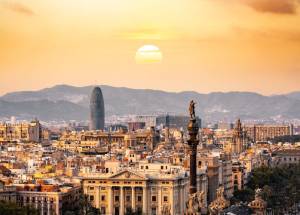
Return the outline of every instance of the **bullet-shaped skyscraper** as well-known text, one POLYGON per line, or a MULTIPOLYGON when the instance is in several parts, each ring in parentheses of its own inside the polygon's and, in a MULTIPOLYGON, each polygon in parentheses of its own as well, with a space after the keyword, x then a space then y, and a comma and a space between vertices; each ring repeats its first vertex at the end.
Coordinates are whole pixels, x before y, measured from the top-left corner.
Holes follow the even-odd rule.
POLYGON ((104 128, 105 117, 104 108, 104 101, 101 89, 99 87, 95 87, 92 92, 90 100, 90 130, 103 130, 104 128))

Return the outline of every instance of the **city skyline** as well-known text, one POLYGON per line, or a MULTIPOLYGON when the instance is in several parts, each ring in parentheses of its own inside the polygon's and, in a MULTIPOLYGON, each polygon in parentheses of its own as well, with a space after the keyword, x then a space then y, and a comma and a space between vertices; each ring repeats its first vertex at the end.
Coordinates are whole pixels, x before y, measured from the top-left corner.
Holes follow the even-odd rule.
POLYGON ((218 91, 245 91, 258 92, 265 95, 286 93, 299 90, 300 70, 300 43, 299 38, 300 32, 299 5, 298 1, 288 0, 284 1, 256 0, 172 1, 131 1, 126 3, 118 0, 108 2, 94 1, 85 4, 81 1, 72 2, 72 6, 68 1, 47 1, 38 2, 31 0, 27 1, 0 1, 0 36, 1 60, 0 64, 1 84, 0 95, 17 90, 33 90, 51 86, 61 83, 79 86, 98 84, 175 91, 190 90, 204 93, 218 91), (157 54, 159 62, 137 63, 135 59, 137 51, 146 45, 155 45, 161 52, 157 54))
POLYGON ((0 0, 0 203, 0 214, 61 215, 209 215, 229 214, 260 215, 300 214, 300 86, 300 0, 98 0, 0 0))

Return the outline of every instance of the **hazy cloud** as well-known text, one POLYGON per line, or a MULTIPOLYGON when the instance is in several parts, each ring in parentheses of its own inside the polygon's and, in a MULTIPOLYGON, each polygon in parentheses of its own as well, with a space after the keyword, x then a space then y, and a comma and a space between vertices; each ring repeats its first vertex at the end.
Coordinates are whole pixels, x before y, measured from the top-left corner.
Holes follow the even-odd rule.
POLYGON ((268 29, 261 30, 255 29, 251 29, 239 27, 233 27, 232 30, 234 34, 235 35, 240 39, 260 40, 277 41, 288 42, 286 41, 299 43, 300 41, 300 31, 298 30, 289 31, 289 30, 268 29))
POLYGON ((297 11, 297 7, 299 3, 299 0, 244 0, 245 3, 257 11, 262 12, 267 12, 281 14, 295 14, 297 11))
POLYGON ((138 28, 136 29, 125 29, 118 35, 116 36, 120 36, 123 38, 137 40, 165 40, 176 39, 181 36, 175 31, 170 29, 168 30, 161 30, 153 28, 138 28))
POLYGON ((12 11, 18 13, 29 16, 35 15, 34 11, 30 8, 23 4, 13 1, 4 1, 2 2, 1 3, 2 7, 12 11))

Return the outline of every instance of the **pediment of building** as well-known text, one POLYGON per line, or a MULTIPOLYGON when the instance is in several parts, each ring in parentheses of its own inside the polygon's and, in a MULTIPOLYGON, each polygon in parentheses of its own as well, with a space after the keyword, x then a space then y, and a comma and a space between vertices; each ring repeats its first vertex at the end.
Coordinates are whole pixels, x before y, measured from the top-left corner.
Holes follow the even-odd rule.
POLYGON ((144 180, 148 179, 144 176, 138 173, 132 171, 126 170, 119 172, 111 176, 110 179, 122 179, 139 180, 144 180))

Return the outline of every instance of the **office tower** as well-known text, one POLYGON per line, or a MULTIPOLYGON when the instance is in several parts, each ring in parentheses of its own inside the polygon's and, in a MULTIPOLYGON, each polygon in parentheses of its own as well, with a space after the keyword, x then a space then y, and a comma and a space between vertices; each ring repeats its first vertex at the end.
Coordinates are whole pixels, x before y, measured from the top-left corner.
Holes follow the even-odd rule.
POLYGON ((95 87, 92 92, 90 102, 90 130, 103 130, 104 128, 105 115, 104 112, 104 102, 102 92, 100 88, 99 87, 95 87))

